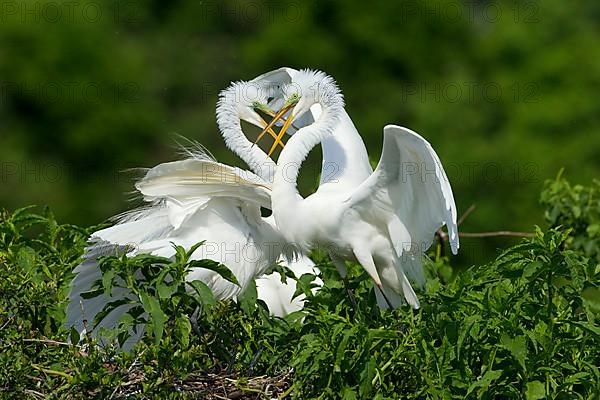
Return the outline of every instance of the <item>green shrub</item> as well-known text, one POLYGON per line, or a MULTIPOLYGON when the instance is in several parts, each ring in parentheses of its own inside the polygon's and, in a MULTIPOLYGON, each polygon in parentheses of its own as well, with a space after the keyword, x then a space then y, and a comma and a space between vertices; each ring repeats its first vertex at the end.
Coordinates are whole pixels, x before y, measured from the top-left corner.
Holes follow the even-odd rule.
MULTIPOLYGON (((102 267, 108 277, 98 284, 99 291, 125 281, 140 301, 134 318, 125 319, 119 333, 123 335, 133 323, 148 323, 147 336, 130 352, 119 352, 110 347, 99 348, 88 338, 75 345, 68 344, 71 333, 62 327, 68 286, 90 230, 57 223, 46 209, 39 214, 30 209, 2 213, 0 224, 0 298, 0 396, 20 398, 24 396, 60 398, 189 397, 207 398, 227 392, 259 399, 277 395, 295 398, 529 399, 597 399, 600 392, 600 267, 595 229, 600 205, 597 182, 592 188, 573 186, 561 178, 547 183, 542 198, 550 228, 536 230, 536 236, 502 252, 491 264, 469 268, 448 282, 451 261, 434 248, 427 263, 429 281, 419 294, 422 306, 417 312, 405 307, 395 311, 379 312, 369 278, 357 265, 352 266, 349 287, 358 302, 354 307, 334 268, 323 254, 315 253, 325 285, 315 296, 310 293, 311 275, 299 277, 299 290, 308 295, 305 310, 282 319, 271 317, 252 289, 237 302, 217 302, 201 283, 194 291, 186 290, 185 272, 190 266, 189 253, 178 247, 175 260, 144 256, 129 258, 104 257, 102 267), (145 280, 133 282, 129 277, 142 270, 145 280)), ((226 276, 229 270, 204 260, 193 266, 217 269, 226 276)), ((288 271, 281 270, 283 279, 292 279, 288 271)))

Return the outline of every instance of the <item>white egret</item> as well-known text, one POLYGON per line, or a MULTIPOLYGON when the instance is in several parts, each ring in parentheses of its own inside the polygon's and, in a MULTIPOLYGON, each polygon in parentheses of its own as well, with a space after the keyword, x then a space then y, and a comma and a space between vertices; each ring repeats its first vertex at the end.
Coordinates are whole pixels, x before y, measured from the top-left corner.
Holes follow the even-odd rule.
MULTIPOLYGON (((282 89, 285 85, 297 85, 294 78, 301 72, 288 67, 282 67, 259 76, 249 81, 242 81, 234 83, 221 92, 217 110, 217 123, 227 146, 243 160, 258 175, 266 181, 272 182, 276 164, 260 147, 250 141, 242 129, 241 119, 263 129, 267 124, 257 111, 261 111, 275 117, 274 109, 283 105, 284 101, 282 89)), ((326 193, 330 191, 349 190, 355 187, 368 178, 372 171, 364 143, 348 114, 343 108, 339 113, 334 135, 325 138, 321 143, 323 158, 318 193, 326 193)), ((256 280, 259 298, 267 301, 270 311, 282 307, 291 311, 300 308, 302 297, 291 299, 295 289, 295 281, 288 280, 288 285, 282 285, 278 274, 270 274, 256 280)), ((303 114, 296 116, 294 125, 288 124, 287 133, 293 133, 297 126, 301 127, 313 123, 321 114, 321 107, 316 104, 303 114)), ((304 273, 313 273, 319 271, 312 267, 309 259, 302 257, 295 262, 288 265, 298 276, 304 273)), ((331 258, 344 280, 347 274, 344 261, 331 252, 331 258)), ((303 82, 311 90, 318 90, 319 80, 303 82)), ((284 125, 274 117, 273 122, 279 125, 284 125)), ((268 221, 275 223, 271 216, 268 221)), ((271 135, 276 136, 273 132, 267 130, 271 135)))
MULTIPOLYGON (((264 176, 254 169, 264 179, 272 182, 275 165, 270 156, 275 147, 267 154, 251 144, 243 133, 238 118, 231 117, 237 112, 241 118, 257 126, 265 124, 252 108, 261 103, 251 101, 261 93, 267 93, 268 99, 273 98, 268 104, 271 108, 283 107, 285 100, 283 90, 283 86, 299 88, 302 83, 304 90, 316 93, 319 89, 320 82, 317 76, 308 76, 303 72, 287 67, 283 67, 264 74, 248 82, 243 82, 233 85, 224 91, 218 108, 218 121, 227 145, 249 165, 267 166, 264 176), (301 77, 302 82, 294 81, 297 76, 301 77)), ((320 143, 322 150, 322 163, 318 193, 325 196, 330 192, 336 192, 353 189, 369 177, 373 172, 363 140, 345 109, 342 108, 336 112, 337 123, 334 129, 335 134, 325 137, 320 143)), ((286 133, 295 132, 298 126, 302 127, 313 123, 321 114, 322 109, 320 103, 315 103, 300 115, 295 115, 294 124, 288 124, 286 133)), ((347 272, 344 259, 340 258, 333 252, 329 252, 329 256, 344 280, 346 280, 347 272)), ((263 107, 263 111, 275 116, 275 112, 263 107)), ((274 117, 273 123, 284 125, 274 117)))
MULTIPOLYGON (((272 182, 275 169, 275 164, 267 154, 248 140, 241 128, 240 118, 262 129, 266 124, 255 110, 260 109, 274 116, 272 109, 283 105, 284 101, 282 89, 284 85, 298 86, 294 79, 300 72, 286 66, 264 74, 250 81, 236 82, 222 92, 217 109, 217 119, 220 130, 228 147, 242 158, 253 171, 267 181, 272 182), (266 97, 267 103, 263 103, 266 97)), ((323 191, 331 189, 337 190, 341 187, 353 187, 366 179, 372 172, 364 142, 346 111, 342 109, 339 113, 335 134, 324 139, 321 144, 323 154, 319 190, 323 191)), ((296 130, 295 126, 302 127, 313 123, 321 113, 321 106, 317 103, 302 115, 295 116, 294 125, 290 125, 286 132, 291 134, 296 130)), ((312 91, 318 90, 318 81, 303 82, 312 91)), ((283 124, 275 118, 277 125, 283 124)))
POLYGON ((274 147, 295 118, 307 112, 316 104, 321 105, 321 114, 313 124, 300 129, 289 139, 278 160, 271 196, 275 219, 287 241, 294 243, 306 252, 317 246, 327 248, 336 259, 359 262, 375 282, 378 304, 383 308, 395 308, 401 305, 404 299, 415 308, 419 308, 419 301, 406 275, 421 284, 424 280, 421 264, 422 253, 430 246, 436 230, 447 224, 452 251, 456 254, 459 245, 456 221, 456 209, 451 188, 439 158, 429 143, 415 132, 395 125, 387 125, 384 129, 384 144, 380 161, 375 171, 355 188, 342 187, 325 191, 318 191, 305 199, 297 192, 296 183, 300 168, 310 150, 327 138, 337 135, 336 127, 344 107, 342 95, 332 78, 321 72, 305 70, 295 76, 294 85, 286 85, 283 89, 286 100, 284 107, 294 106, 276 141, 274 147))
MULTIPOLYGON (((174 257, 173 243, 188 249, 202 239, 206 242, 191 255, 193 260, 210 259, 226 265, 235 275, 240 285, 233 284, 211 270, 199 268, 192 269, 186 277, 188 281, 201 280, 211 288, 216 298, 223 299, 234 298, 246 289, 253 279, 261 275, 278 260, 284 248, 285 242, 276 228, 261 217, 260 207, 270 208, 269 185, 247 171, 242 172, 236 168, 217 163, 201 152, 186 160, 161 164, 149 170, 143 179, 136 183, 136 187, 150 206, 127 213, 121 217, 116 225, 93 233, 90 238, 91 246, 86 249, 84 260, 74 271, 76 275, 72 282, 67 313, 67 326, 73 326, 81 332, 85 330, 85 320, 95 335, 100 327, 115 328, 120 319, 133 305, 127 304, 120 306, 106 316, 95 327, 94 318, 108 303, 125 298, 137 302, 126 289, 113 290, 111 297, 105 294, 85 300, 81 294, 91 289, 93 284, 103 276, 98 264, 98 257, 105 255, 122 255, 151 254, 166 257, 174 257)), ((132 335, 123 347, 128 348, 139 339, 139 335, 132 335)), ((136 327, 138 333, 144 330, 136 327)))
MULTIPOLYGON (((270 208, 270 183, 252 173, 218 163, 203 151, 189 152, 190 159, 162 164, 152 168, 135 186, 149 206, 120 215, 116 225, 93 233, 83 261, 74 271, 76 275, 71 284, 66 326, 73 326, 80 332, 90 328, 95 335, 100 328, 115 328, 122 316, 138 301, 124 288, 115 288, 110 295, 104 294, 88 299, 83 298, 82 294, 92 289, 93 284, 102 277, 97 258, 106 255, 126 254, 131 255, 145 253, 169 257, 174 255, 173 242, 187 249, 202 239, 207 242, 193 253, 192 259, 212 259, 230 267, 240 284, 239 288, 212 271, 203 269, 193 269, 186 279, 204 281, 219 299, 234 298, 245 289, 252 280, 261 275, 279 259, 285 241, 274 226, 273 218, 261 218, 260 207, 270 208), (120 305, 94 326, 95 317, 107 304, 122 299, 129 299, 132 304, 120 305)), ((291 279, 285 286, 274 276, 259 280, 258 295, 276 315, 282 315, 300 308, 303 299, 291 299, 296 286, 291 279)), ((245 140, 251 147, 237 148, 238 153, 248 160, 249 165, 262 176, 271 179, 275 164, 256 146, 245 140), (255 154, 254 159, 248 158, 246 154, 255 154), (254 162, 262 156, 266 156, 259 162, 254 162)), ((267 92, 261 92, 251 103, 236 107, 229 121, 242 118, 264 129, 266 124, 253 109, 255 104, 267 104, 267 92)), ((304 256, 288 264, 298 274, 315 272, 312 261, 304 256)), ((138 326, 123 347, 128 348, 138 340, 144 330, 138 326)), ((240 129, 237 139, 242 144, 245 137, 240 129)), ((236 135, 222 133, 230 140, 236 135)))

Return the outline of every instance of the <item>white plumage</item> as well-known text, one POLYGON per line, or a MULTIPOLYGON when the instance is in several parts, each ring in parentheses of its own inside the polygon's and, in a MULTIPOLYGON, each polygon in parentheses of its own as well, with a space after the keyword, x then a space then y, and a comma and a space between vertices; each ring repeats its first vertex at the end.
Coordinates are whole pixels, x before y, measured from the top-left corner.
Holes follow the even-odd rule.
POLYGON ((289 118, 304 114, 316 104, 321 106, 322 113, 312 125, 302 128, 291 137, 280 155, 273 185, 272 204, 277 225, 287 227, 282 231, 287 241, 295 243, 305 252, 317 246, 328 249, 333 261, 343 276, 345 272, 344 261, 359 262, 372 278, 376 286, 379 305, 383 308, 400 306, 404 300, 415 308, 419 308, 419 302, 408 278, 420 284, 424 281, 421 263, 422 253, 429 247, 437 229, 447 224, 453 252, 459 247, 456 223, 456 208, 449 183, 440 161, 430 144, 417 134, 405 128, 389 125, 384 130, 384 147, 377 170, 354 187, 330 185, 327 190, 319 190, 305 199, 297 192, 296 183, 301 165, 312 148, 324 140, 336 135, 343 103, 342 95, 332 78, 314 71, 302 71, 304 78, 297 80, 303 84, 289 85, 283 88, 286 97, 296 103, 289 118))
MULTIPOLYGON (((132 255, 145 253, 167 257, 174 256, 173 242, 188 249, 199 241, 206 242, 193 253, 192 259, 210 259, 228 266, 236 276, 240 286, 234 285, 210 270, 196 269, 189 274, 188 281, 199 279, 206 283, 218 299, 234 298, 245 289, 253 279, 261 275, 276 262, 286 265, 298 274, 319 272, 309 258, 300 254, 293 260, 293 247, 285 244, 274 223, 274 218, 261 218, 260 207, 270 208, 270 185, 276 164, 257 146, 253 146, 241 129, 240 118, 263 128, 266 124, 250 106, 256 99, 267 103, 267 90, 256 94, 260 97, 249 102, 244 96, 249 92, 240 92, 244 88, 262 86, 272 88, 278 83, 257 79, 251 83, 237 82, 221 94, 218 106, 218 123, 227 145, 240 155, 257 174, 218 163, 200 147, 197 151, 187 151, 188 159, 159 165, 149 170, 135 186, 149 205, 121 215, 114 226, 95 232, 90 239, 91 244, 86 250, 83 261, 74 271, 76 275, 71 284, 66 325, 84 333, 86 325, 95 335, 100 327, 114 328, 131 306, 119 306, 94 327, 95 316, 109 303, 127 297, 136 302, 131 293, 121 289, 114 290, 111 297, 104 294, 90 299, 84 299, 81 294, 90 290, 95 282, 102 278, 97 259, 105 255, 132 255)), ((273 314, 280 316, 302 308, 303 296, 294 297, 295 283, 292 279, 284 286, 278 274, 270 274, 262 277, 257 283, 258 297, 266 303, 273 314)), ((123 347, 128 348, 138 340, 144 329, 138 326, 123 347)))
MULTIPOLYGON (((159 165, 148 171, 144 177, 136 183, 136 188, 152 206, 124 214, 116 225, 96 232, 90 238, 92 245, 86 249, 85 261, 75 269, 76 276, 73 281, 67 313, 67 326, 74 326, 80 331, 84 330, 84 319, 91 329, 95 317, 107 303, 132 295, 124 290, 118 289, 113 292, 111 297, 104 295, 89 299, 82 299, 81 293, 89 291, 95 281, 101 278, 97 257, 104 255, 116 255, 125 253, 130 256, 138 254, 150 254, 170 258, 175 254, 172 242, 187 249, 201 241, 206 241, 191 255, 193 260, 210 259, 226 265, 235 274, 240 287, 224 279, 214 271, 198 268, 190 271, 187 280, 201 280, 209 286, 218 299, 234 298, 246 289, 250 283, 278 261, 284 250, 291 261, 293 255, 291 246, 285 246, 283 238, 271 222, 261 217, 260 206, 270 207, 270 185, 248 171, 244 171, 218 163, 201 154, 196 154, 195 158, 159 165)), ((122 306, 107 316, 98 327, 114 328, 119 319, 131 306, 122 306)), ((277 309, 280 298, 274 298, 269 291, 262 291, 264 301, 277 309)))
MULTIPOLYGON (((221 93, 217 109, 217 122, 227 145, 246 162, 255 173, 218 163, 204 151, 189 152, 189 159, 159 165, 149 170, 135 186, 149 206, 123 214, 115 225, 94 233, 82 263, 76 268, 71 290, 67 324, 83 332, 85 319, 90 324, 107 302, 133 296, 122 289, 115 290, 110 298, 104 295, 87 300, 80 296, 102 277, 96 260, 102 255, 147 253, 167 257, 174 256, 173 242, 188 249, 199 241, 206 241, 192 254, 192 259, 211 259, 230 267, 241 285, 234 285, 210 270, 196 269, 190 272, 188 280, 200 279, 207 284, 219 299, 235 298, 256 278, 278 261, 288 265, 298 275, 319 272, 309 258, 295 254, 299 248, 304 254, 316 246, 325 247, 342 276, 346 275, 345 261, 357 261, 366 269, 376 284, 380 307, 398 307, 404 300, 417 309, 419 302, 408 279, 423 284, 421 256, 431 243, 435 229, 447 224, 453 252, 458 250, 456 208, 449 183, 440 161, 429 143, 417 134, 405 128, 389 125, 384 128, 384 147, 378 168, 372 171, 362 139, 345 111, 342 96, 333 79, 320 72, 282 68, 249 81, 235 83, 221 93), (286 117, 297 126, 283 125, 293 134, 276 165, 265 152, 248 140, 241 128, 241 118, 263 129, 267 125, 255 110, 256 104, 280 107, 300 91, 297 104, 286 117), (296 184, 300 166, 312 148, 320 143, 323 148, 321 183, 316 193, 304 199, 297 193, 296 184), (272 208, 274 217, 261 218, 261 207, 272 208), (248 88, 256 89, 251 99, 248 88)), ((296 284, 291 280, 284 286, 276 273, 256 279, 258 295, 275 315, 283 315, 302 308, 303 297, 292 299, 296 284)), ((114 327, 130 306, 124 305, 111 312, 95 327, 114 327)), ((143 329, 137 329, 125 345, 130 346, 138 340, 143 329)))

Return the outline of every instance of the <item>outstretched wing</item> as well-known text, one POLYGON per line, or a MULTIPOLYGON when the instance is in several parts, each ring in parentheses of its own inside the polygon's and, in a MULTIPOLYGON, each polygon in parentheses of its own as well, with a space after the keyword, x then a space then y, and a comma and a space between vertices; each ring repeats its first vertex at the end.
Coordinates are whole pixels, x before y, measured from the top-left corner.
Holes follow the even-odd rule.
POLYGON ((384 129, 384 141, 382 153, 378 166, 371 176, 355 190, 348 201, 349 206, 359 211, 363 217, 380 224, 385 224, 398 257, 405 261, 403 267, 411 278, 423 283, 423 276, 420 263, 420 256, 432 243, 436 230, 443 225, 447 226, 451 248, 454 254, 458 252, 459 242, 456 219, 457 212, 451 187, 441 162, 431 145, 420 135, 406 128, 394 125, 386 125, 384 129))
POLYGON ((174 228, 179 228, 183 222, 211 199, 220 198, 236 199, 244 203, 258 207, 271 208, 270 185, 251 172, 209 160, 197 159, 196 158, 161 164, 149 170, 143 179, 136 183, 136 189, 144 196, 144 200, 151 202, 162 201, 166 203, 170 220, 174 228))
MULTIPOLYGON (((240 287, 222 278, 215 272, 200 268, 191 271, 187 280, 201 280, 210 287, 217 298, 224 299, 235 297, 255 278, 276 262, 282 251, 282 238, 275 229, 261 218, 260 206, 270 207, 270 191, 268 185, 253 174, 205 159, 190 159, 171 163, 161 164, 151 169, 135 186, 150 205, 122 215, 116 225, 93 233, 83 261, 75 270, 76 276, 71 285, 67 321, 67 326, 74 326, 82 332, 84 318, 91 329, 95 317, 107 303, 131 296, 130 292, 114 291, 112 297, 103 296, 85 300, 80 294, 89 291, 101 275, 97 260, 101 255, 126 253, 130 255, 143 253, 169 257, 174 256, 173 243, 188 249, 198 242, 205 241, 192 255, 192 259, 210 259, 226 265, 236 276, 240 287)), ((127 307, 122 307, 112 312, 97 326, 116 327, 121 316, 127 312, 127 307)))
MULTIPOLYGON (((69 302, 67 308, 67 319, 65 323, 66 327, 73 327, 82 335, 88 330, 96 332, 103 328, 112 329, 118 326, 122 316, 130 310, 135 304, 128 303, 117 306, 96 325, 94 321, 97 314, 101 312, 106 305, 118 300, 126 300, 135 301, 134 295, 126 289, 117 287, 113 288, 111 297, 103 293, 91 298, 83 298, 83 294, 90 291, 95 283, 103 277, 98 264, 98 259, 103 256, 119 256, 127 253, 127 248, 101 241, 97 241, 85 250, 83 260, 74 270, 75 276, 71 283, 71 290, 69 294, 69 302)), ((128 350, 140 339, 144 332, 144 325, 140 324, 130 329, 128 338, 122 346, 123 350, 128 350)))

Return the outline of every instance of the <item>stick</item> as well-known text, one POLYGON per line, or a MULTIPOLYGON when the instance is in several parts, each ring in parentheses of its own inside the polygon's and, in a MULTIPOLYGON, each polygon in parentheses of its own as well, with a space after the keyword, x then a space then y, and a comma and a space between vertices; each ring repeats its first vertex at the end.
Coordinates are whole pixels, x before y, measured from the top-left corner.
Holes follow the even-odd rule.
POLYGON ((22 340, 25 342, 32 343, 41 343, 55 345, 69 346, 70 347, 74 345, 66 342, 63 342, 46 339, 26 339, 28 338, 22 340))
POLYGON ((457 223, 457 225, 461 225, 468 216, 476 209, 476 205, 474 204, 472 204, 463 214, 459 219, 457 223))
POLYGON ((459 236, 462 237, 480 238, 491 237, 507 236, 516 237, 533 237, 536 235, 533 233, 526 232, 508 231, 495 231, 491 232, 477 232, 473 233, 467 232, 459 232, 459 236))

